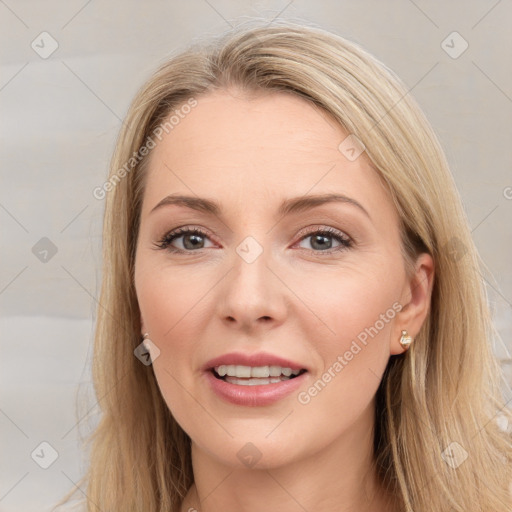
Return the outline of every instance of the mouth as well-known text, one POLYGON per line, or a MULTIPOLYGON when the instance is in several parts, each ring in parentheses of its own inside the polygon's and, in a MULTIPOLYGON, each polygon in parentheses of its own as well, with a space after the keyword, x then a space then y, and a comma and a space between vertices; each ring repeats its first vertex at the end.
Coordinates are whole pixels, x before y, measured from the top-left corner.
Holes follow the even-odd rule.
POLYGON ((242 386, 261 386, 280 383, 281 382, 291 380, 301 375, 307 371, 306 369, 293 369, 289 367, 284 367, 275 365, 265 366, 224 365, 221 365, 210 368, 210 371, 215 378, 231 384, 242 386))

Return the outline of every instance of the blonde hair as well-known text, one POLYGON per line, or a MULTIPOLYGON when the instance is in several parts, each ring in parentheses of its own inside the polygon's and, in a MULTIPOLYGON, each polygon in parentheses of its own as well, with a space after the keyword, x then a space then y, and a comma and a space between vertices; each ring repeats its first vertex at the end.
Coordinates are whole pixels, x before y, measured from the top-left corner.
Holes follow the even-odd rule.
POLYGON ((93 381, 103 416, 91 439, 90 466, 82 481, 87 483, 87 510, 164 512, 179 511, 182 499, 193 482, 189 438, 173 418, 160 393, 152 369, 140 363, 132 352, 141 342, 140 315, 133 282, 135 252, 148 155, 141 157, 139 151, 179 106, 199 100, 202 94, 233 86, 249 92, 289 92, 320 107, 365 145, 367 158, 388 187, 400 218, 404 259, 409 273, 419 252, 429 252, 436 265, 430 312, 408 353, 390 358, 376 396, 375 461, 379 476, 396 499, 401 509, 409 512, 478 511, 510 512, 512 503, 509 486, 511 479, 511 436, 499 428, 495 417, 499 411, 511 422, 511 413, 504 406, 500 388, 500 368, 492 353, 491 340, 495 334, 480 273, 483 267, 472 240, 464 212, 441 147, 429 123, 400 80, 388 69, 359 46, 320 29, 282 22, 271 25, 237 29, 212 42, 196 44, 165 62, 136 95, 118 137, 105 196, 103 279, 94 346, 93 381), (468 457, 457 467, 443 459, 456 450, 468 457), (130 168, 125 165, 138 153, 130 168))

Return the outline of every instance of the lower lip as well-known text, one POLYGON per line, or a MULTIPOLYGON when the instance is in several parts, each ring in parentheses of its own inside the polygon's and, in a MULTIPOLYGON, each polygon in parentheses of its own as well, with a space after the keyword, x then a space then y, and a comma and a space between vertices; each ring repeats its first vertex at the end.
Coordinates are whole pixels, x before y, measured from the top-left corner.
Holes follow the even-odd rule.
POLYGON ((241 385, 231 384, 223 380, 216 378, 211 371, 206 371, 206 378, 213 391, 221 398, 233 404, 252 407, 269 405, 289 395, 303 384, 306 377, 307 371, 294 378, 275 383, 260 385, 241 385))

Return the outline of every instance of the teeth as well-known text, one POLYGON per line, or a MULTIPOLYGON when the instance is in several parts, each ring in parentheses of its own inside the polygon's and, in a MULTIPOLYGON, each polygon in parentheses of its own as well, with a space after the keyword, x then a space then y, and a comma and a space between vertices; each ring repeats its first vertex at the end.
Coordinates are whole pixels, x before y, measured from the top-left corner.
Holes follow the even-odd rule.
POLYGON ((226 375, 227 373, 227 367, 226 365, 222 365, 220 366, 215 368, 215 370, 218 374, 218 375, 222 377, 226 375))
POLYGON ((281 375, 281 367, 279 366, 270 366, 269 369, 269 375, 272 377, 277 377, 281 375))
MULTIPOLYGON (((258 377, 261 375, 252 375, 252 374, 254 370, 255 369, 251 370, 251 367, 238 365, 235 368, 234 376, 241 378, 250 378, 251 376, 258 377)), ((232 376, 232 374, 228 372, 228 375, 232 376)))
POLYGON ((220 376, 235 377, 239 379, 249 379, 248 383, 252 380, 251 377, 257 379, 259 384, 268 383, 263 381, 268 380, 271 382, 279 382, 271 378, 287 377, 299 375, 300 370, 291 370, 293 369, 277 366, 262 366, 254 367, 239 365, 221 365, 214 368, 215 372, 220 376))
POLYGON ((281 377, 265 378, 240 378, 226 376, 225 381, 231 384, 251 386, 258 385, 264 385, 272 383, 276 383, 290 379, 290 377, 286 377, 282 376, 281 377))
POLYGON ((261 367, 254 367, 250 368, 250 375, 253 377, 262 378, 266 378, 270 376, 270 371, 268 366, 265 366, 261 367))

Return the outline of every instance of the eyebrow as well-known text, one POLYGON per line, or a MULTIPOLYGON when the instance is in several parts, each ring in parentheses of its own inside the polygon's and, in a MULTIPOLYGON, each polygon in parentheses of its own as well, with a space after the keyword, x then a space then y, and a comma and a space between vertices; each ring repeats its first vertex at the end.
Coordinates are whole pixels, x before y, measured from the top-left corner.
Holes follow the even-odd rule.
MULTIPOLYGON (((278 216, 284 216, 309 210, 316 207, 329 203, 339 203, 348 204, 356 207, 361 211, 371 220, 370 216, 366 209, 356 200, 342 194, 328 193, 330 194, 309 195, 286 199, 280 205, 277 212, 278 216)), ((215 201, 211 199, 175 194, 165 196, 151 211, 151 213, 163 207, 171 205, 177 205, 217 216, 220 216, 222 210, 219 204, 215 201)))

